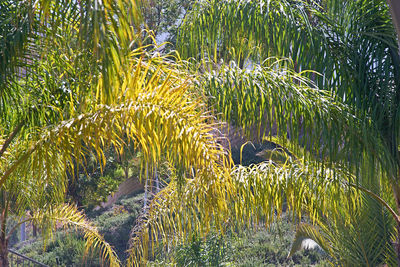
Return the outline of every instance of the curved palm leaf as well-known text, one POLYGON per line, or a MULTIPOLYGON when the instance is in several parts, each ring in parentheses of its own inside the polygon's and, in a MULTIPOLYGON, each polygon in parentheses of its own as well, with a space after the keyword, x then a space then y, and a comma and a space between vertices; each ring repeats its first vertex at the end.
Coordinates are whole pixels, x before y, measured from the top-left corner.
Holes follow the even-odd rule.
MULTIPOLYGON (((214 127, 211 123, 214 118, 203 112, 205 106, 188 93, 188 82, 181 79, 177 72, 164 73, 162 65, 151 61, 143 62, 133 60, 131 64, 130 75, 126 75, 118 90, 115 90, 115 104, 93 106, 84 113, 78 109, 69 115, 74 117, 49 126, 28 130, 26 134, 15 137, 1 158, 1 178, 2 192, 7 192, 6 206, 17 216, 24 216, 26 210, 37 210, 49 203, 56 205, 63 201, 67 182, 67 171, 74 173, 75 162, 84 166, 84 153, 94 153, 102 166, 105 162, 104 150, 111 146, 122 152, 125 142, 130 141, 143 152, 144 161, 154 165, 162 158, 171 161, 180 171, 189 172, 194 169, 211 174, 214 166, 226 164, 225 153, 213 135, 214 127)), ((204 183, 215 183, 209 175, 204 175, 204 183)), ((184 183, 184 176, 179 176, 176 181, 179 185, 184 183)), ((7 139, 1 139, 2 146, 7 139)))
POLYGON ((111 266, 113 267, 120 266, 121 264, 116 253, 113 249, 98 232, 95 226, 85 218, 84 214, 75 207, 71 205, 51 206, 47 205, 38 210, 35 210, 28 220, 33 222, 41 227, 48 239, 56 227, 75 228, 73 229, 83 231, 86 242, 85 246, 86 250, 85 253, 87 253, 91 250, 99 249, 101 253, 102 262, 108 262, 107 266, 111 266))
POLYGON ((255 128, 259 137, 272 136, 277 134, 282 138, 291 138, 292 142, 301 145, 319 157, 323 164, 333 161, 341 161, 350 168, 359 167, 361 154, 353 154, 357 151, 367 151, 375 157, 385 166, 386 170, 396 171, 396 166, 391 154, 379 132, 370 117, 360 116, 354 108, 342 103, 332 94, 324 90, 320 90, 309 80, 302 75, 297 74, 292 70, 288 61, 270 59, 261 66, 256 66, 250 70, 243 70, 237 67, 221 67, 218 71, 203 74, 199 83, 199 87, 208 98, 209 106, 215 109, 217 114, 221 114, 221 118, 243 128, 248 132, 255 128))
MULTIPOLYGON (((0 83, 2 104, 0 107, 3 114, 2 118, 6 121, 9 115, 4 109, 14 104, 13 114, 20 113, 19 120, 30 121, 25 113, 17 108, 26 101, 22 95, 39 93, 36 98, 47 92, 47 98, 56 88, 31 87, 29 92, 23 89, 26 80, 36 80, 37 84, 46 83, 46 77, 37 76, 37 65, 46 62, 50 76, 55 70, 50 67, 62 60, 67 69, 58 71, 59 78, 63 78, 64 86, 68 89, 75 89, 74 93, 78 99, 92 94, 94 88, 101 89, 101 101, 106 102, 112 97, 111 81, 119 74, 119 68, 129 54, 132 48, 140 38, 133 26, 139 24, 140 19, 135 0, 111 1, 53 1, 49 0, 33 1, 2 1, 0 23, 5 24, 4 32, 1 36, 1 65, 6 68, 0 70, 2 79, 0 83), (81 82, 78 90, 64 85, 81 82), (77 77, 66 71, 73 68, 76 73, 83 72, 77 77), (98 88, 99 81, 103 86, 98 88)), ((42 112, 44 107, 36 107, 28 111, 34 112, 37 108, 42 112)))
POLYGON ((155 162, 163 156, 180 166, 187 169, 207 166, 215 162, 219 162, 224 153, 216 142, 212 135, 213 126, 208 123, 213 119, 209 115, 202 113, 204 106, 198 101, 191 99, 187 93, 188 83, 166 75, 158 68, 153 74, 149 70, 152 63, 148 62, 145 66, 139 63, 134 70, 134 75, 126 77, 118 93, 120 95, 119 104, 109 105, 99 105, 93 108, 92 112, 85 113, 46 128, 40 128, 30 133, 27 137, 27 144, 20 147, 13 153, 7 153, 2 161, 2 185, 17 168, 24 171, 26 176, 36 177, 35 172, 42 173, 43 171, 50 177, 54 177, 52 168, 45 167, 42 158, 47 163, 69 164, 74 160, 79 162, 82 158, 82 152, 94 149, 100 162, 104 164, 103 148, 112 144, 118 149, 122 149, 123 145, 122 136, 128 137, 142 150, 146 162, 155 162), (50 160, 50 158, 58 158, 58 160, 50 160))

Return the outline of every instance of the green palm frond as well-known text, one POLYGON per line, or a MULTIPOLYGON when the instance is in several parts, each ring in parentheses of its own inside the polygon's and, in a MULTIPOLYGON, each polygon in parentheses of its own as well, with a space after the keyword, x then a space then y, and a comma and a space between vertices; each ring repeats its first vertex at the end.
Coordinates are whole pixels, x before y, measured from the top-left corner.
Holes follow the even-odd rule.
MULTIPOLYGON (((332 93, 317 88, 314 83, 304 76, 293 71, 290 61, 270 59, 261 66, 256 66, 250 70, 244 70, 234 66, 223 66, 217 71, 203 74, 200 79, 199 87, 207 97, 208 104, 222 119, 242 128, 249 133, 255 129, 260 139, 264 137, 271 138, 276 135, 284 139, 291 139, 291 144, 295 143, 317 155, 326 163, 332 161, 342 161, 345 165, 358 166, 362 154, 355 154, 355 151, 367 151, 375 156, 385 167, 389 171, 395 172, 396 168, 395 163, 382 137, 370 117, 366 116, 360 116, 353 107, 340 102, 332 93)), ((297 146, 295 153, 302 149, 297 146)))
POLYGON ((22 0, 19 6, 15 1, 3 1, 0 5, 0 23, 1 27, 0 40, 0 84, 4 83, 9 73, 15 71, 18 67, 16 59, 17 57, 22 55, 24 46, 30 31, 30 19, 28 9, 28 4, 22 0))
POLYGON ((366 51, 374 54, 378 60, 374 64, 379 69, 384 70, 385 74, 389 74, 393 71, 384 66, 390 64, 391 50, 397 46, 395 34, 386 1, 342 1, 332 0, 323 2, 317 1, 248 1, 232 0, 220 2, 215 0, 199 2, 186 17, 180 32, 180 50, 185 57, 192 57, 199 58, 206 57, 214 61, 217 56, 226 61, 230 59, 241 61, 256 51, 254 58, 256 64, 270 57, 287 57, 292 59, 296 66, 296 71, 314 70, 325 75, 324 79, 317 76, 312 76, 321 87, 332 89, 337 86, 348 90, 347 84, 340 83, 355 82, 350 79, 349 75, 363 75, 357 67, 363 67, 358 63, 367 64, 367 70, 383 77, 383 73, 379 74, 365 57, 356 58, 366 51))
MULTIPOLYGON (((184 57, 207 58, 213 61, 217 58, 223 58, 225 62, 234 59, 240 66, 244 66, 244 60, 250 52, 257 51, 257 54, 250 63, 257 64, 270 57, 287 57, 293 61, 293 69, 297 72, 308 70, 316 71, 319 75, 313 72, 303 74, 312 80, 318 88, 333 92, 334 100, 352 106, 354 115, 361 118, 366 116, 372 122, 391 154, 392 161, 398 158, 397 151, 400 129, 398 124, 400 112, 397 104, 400 100, 399 86, 400 60, 395 32, 387 3, 383 0, 371 1, 360 0, 356 1, 339 1, 335 0, 325 1, 245 1, 231 0, 229 1, 200 1, 187 17, 181 30, 180 49, 184 57), (240 57, 233 56, 232 50, 239 54, 244 54, 240 57), (261 47, 258 51, 254 47, 261 47)), ((396 171, 391 167, 392 175, 396 175, 396 171)))
POLYGON ((21 1, 20 6, 14 1, 2 1, 0 4, 0 79, 0 113, 5 114, 13 111, 8 104, 11 102, 18 102, 16 100, 19 96, 18 92, 9 87, 15 81, 15 77, 10 75, 15 73, 19 74, 19 69, 22 63, 18 59, 24 55, 25 44, 31 29, 27 3, 21 1))
MULTIPOLYGON (((375 172, 363 172, 359 178, 359 186, 349 184, 346 176, 344 182, 355 189, 364 186, 363 190, 359 191, 358 201, 350 205, 345 202, 352 201, 351 197, 342 199, 342 204, 333 209, 327 209, 329 215, 323 216, 316 220, 314 225, 303 224, 298 227, 298 231, 295 238, 290 255, 299 249, 299 245, 304 238, 309 238, 313 240, 323 248, 330 256, 333 263, 345 266, 378 266, 386 263, 392 266, 396 264, 396 256, 393 244, 395 241, 396 225, 390 206, 394 206, 392 192, 389 180, 382 178, 382 174, 375 170, 375 172), (367 175, 375 175, 373 179, 367 175), (370 188, 367 191, 364 187, 370 188)), ((362 164, 373 165, 371 161, 367 160, 362 164)), ((375 166, 369 168, 372 169, 377 167, 375 166)))
MULTIPOLYGON (((80 82, 79 89, 74 91, 74 97, 83 98, 87 95, 91 95, 95 88, 101 89, 102 102, 108 102, 112 95, 113 87, 110 81, 119 75, 119 66, 124 63, 133 48, 141 47, 140 34, 139 28, 140 18, 135 0, 107 1, 53 1, 49 0, 37 1, 20 1, 3 1, 1 5, 2 10, 0 20, 4 32, 0 34, 0 47, 2 47, 0 54, 2 68, 0 85, 3 104, 0 108, 6 108, 11 101, 15 106, 13 113, 27 114, 20 110, 22 105, 26 100, 22 95, 39 93, 38 98, 44 93, 54 93, 54 87, 42 89, 43 84, 50 84, 44 80, 49 77, 41 77, 37 70, 38 66, 43 68, 43 63, 47 64, 46 75, 50 77, 55 70, 52 65, 62 62, 67 68, 51 78, 63 78, 64 90, 69 89, 68 84, 80 82), (42 86, 31 87, 27 92, 22 85, 33 80, 42 86), (67 72, 72 69, 76 72, 83 72, 77 77, 67 72), (98 82, 105 86, 98 87, 98 82)), ((2 119, 9 115, 6 110, 2 110, 2 119)), ((35 106, 31 112, 43 109, 35 106)), ((26 121, 31 118, 21 117, 26 121)))

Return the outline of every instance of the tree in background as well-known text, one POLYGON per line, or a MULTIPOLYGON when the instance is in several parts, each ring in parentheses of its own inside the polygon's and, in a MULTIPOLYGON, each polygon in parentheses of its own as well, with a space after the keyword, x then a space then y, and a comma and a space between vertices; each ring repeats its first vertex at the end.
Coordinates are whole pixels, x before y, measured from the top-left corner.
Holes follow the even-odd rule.
POLYGON ((119 185, 124 181, 132 177, 139 179, 140 175, 140 159, 138 153, 129 148, 133 146, 126 145, 123 154, 121 155, 116 151, 112 147, 105 152, 106 162, 105 166, 99 166, 99 165, 95 157, 91 155, 85 157, 85 167, 77 166, 74 168, 79 168, 78 174, 69 174, 67 197, 69 198, 79 206, 87 208, 93 208, 99 205, 103 202, 106 202, 108 197, 117 191, 119 185))
POLYGON ((170 42, 166 49, 170 50, 175 49, 178 30, 182 23, 186 13, 190 11, 195 2, 196 1, 190 0, 191 1, 185 0, 152 0, 144 1, 140 1, 141 7, 141 12, 143 20, 147 29, 152 31, 157 39, 161 41, 158 42, 170 42))

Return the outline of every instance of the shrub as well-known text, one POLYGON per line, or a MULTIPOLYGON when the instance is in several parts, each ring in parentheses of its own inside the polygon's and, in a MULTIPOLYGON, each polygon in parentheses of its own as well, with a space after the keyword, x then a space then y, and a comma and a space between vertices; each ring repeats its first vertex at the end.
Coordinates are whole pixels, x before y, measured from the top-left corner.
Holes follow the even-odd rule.
POLYGON ((21 248, 18 251, 23 254, 47 265, 52 266, 78 266, 83 264, 94 267, 101 266, 98 251, 90 251, 88 255, 84 255, 85 249, 85 241, 79 234, 71 232, 58 232, 52 241, 45 245, 42 241, 38 239, 31 243, 27 243, 21 248))
POLYGON ((204 241, 193 234, 192 240, 189 244, 180 246, 176 250, 175 258, 176 260, 177 266, 220 266, 224 262, 229 260, 229 256, 231 252, 230 243, 221 235, 217 233, 211 232, 204 241))

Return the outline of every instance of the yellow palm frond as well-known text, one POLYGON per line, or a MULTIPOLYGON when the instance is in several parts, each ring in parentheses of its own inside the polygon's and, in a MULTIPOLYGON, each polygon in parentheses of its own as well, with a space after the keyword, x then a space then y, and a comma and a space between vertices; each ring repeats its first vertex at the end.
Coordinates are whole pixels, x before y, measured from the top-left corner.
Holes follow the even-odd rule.
POLYGON ((72 228, 83 232, 86 243, 86 249, 85 254, 89 253, 90 250, 99 249, 101 253, 102 262, 107 262, 107 266, 117 267, 121 265, 117 255, 109 243, 107 243, 94 225, 94 224, 87 220, 83 212, 78 210, 76 206, 64 204, 66 205, 50 206, 46 206, 41 209, 34 211, 31 218, 33 222, 41 227, 45 233, 46 239, 51 236, 56 227, 62 226, 66 228, 72 228))

